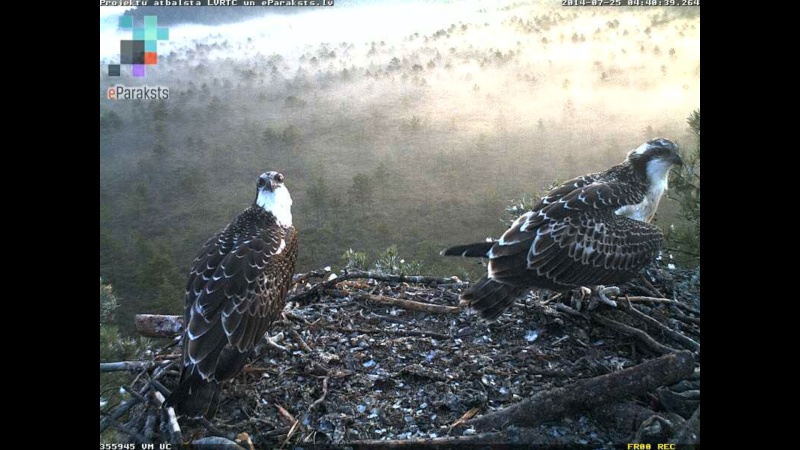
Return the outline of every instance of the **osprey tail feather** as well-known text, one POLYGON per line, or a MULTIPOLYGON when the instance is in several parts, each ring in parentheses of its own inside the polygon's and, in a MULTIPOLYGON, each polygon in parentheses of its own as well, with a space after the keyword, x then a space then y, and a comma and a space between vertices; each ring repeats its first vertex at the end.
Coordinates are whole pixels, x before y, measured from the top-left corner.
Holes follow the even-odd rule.
POLYGON ((494 320, 504 311, 513 304, 516 299, 528 290, 526 289, 504 284, 484 276, 476 283, 465 291, 462 295, 462 304, 466 304, 470 307, 478 311, 482 318, 489 320, 494 320))
POLYGON ((456 246, 445 249, 441 253, 442 256, 451 256, 474 257, 487 257, 487 254, 494 244, 494 242, 480 242, 471 244, 456 246))
POLYGON ((166 405, 174 407, 177 414, 192 417, 203 416, 210 419, 214 417, 219 401, 219 383, 215 381, 203 379, 199 373, 192 373, 185 379, 181 380, 180 384, 174 389, 166 401, 166 405))

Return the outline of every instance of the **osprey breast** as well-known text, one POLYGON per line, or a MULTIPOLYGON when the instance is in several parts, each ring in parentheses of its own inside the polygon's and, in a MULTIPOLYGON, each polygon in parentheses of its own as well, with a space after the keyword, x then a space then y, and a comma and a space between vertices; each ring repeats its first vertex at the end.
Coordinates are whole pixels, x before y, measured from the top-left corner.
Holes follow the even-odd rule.
POLYGON ((665 177, 651 184, 650 188, 640 203, 632 205, 627 205, 619 208, 614 212, 618 215, 645 222, 651 222, 657 210, 660 200, 668 186, 668 179, 665 177))

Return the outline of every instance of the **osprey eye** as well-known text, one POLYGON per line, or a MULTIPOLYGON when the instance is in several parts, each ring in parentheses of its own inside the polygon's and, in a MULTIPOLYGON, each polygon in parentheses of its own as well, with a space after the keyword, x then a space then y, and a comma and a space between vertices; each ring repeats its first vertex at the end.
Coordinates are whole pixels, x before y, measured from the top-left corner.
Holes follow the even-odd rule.
POLYGON ((281 174, 279 173, 275 175, 274 179, 278 182, 283 182, 284 180, 284 176, 281 174))
POLYGON ((265 186, 266 184, 266 179, 260 177, 257 183, 257 187, 259 187, 260 188, 265 186))

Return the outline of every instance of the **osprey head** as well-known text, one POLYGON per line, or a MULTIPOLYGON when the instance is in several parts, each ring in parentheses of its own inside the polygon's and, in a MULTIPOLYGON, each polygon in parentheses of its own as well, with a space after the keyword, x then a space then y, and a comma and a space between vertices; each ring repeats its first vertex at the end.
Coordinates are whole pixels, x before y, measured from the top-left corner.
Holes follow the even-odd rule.
POLYGON ((292 226, 292 216, 291 211, 292 199, 288 190, 284 184, 285 177, 280 173, 271 170, 260 175, 257 182, 257 195, 255 200, 255 204, 273 215, 281 226, 287 227, 292 226))
POLYGON ((662 182, 666 179, 669 171, 672 165, 682 165, 683 162, 679 154, 679 146, 669 140, 662 138, 656 138, 645 143, 633 150, 628 154, 627 159, 637 170, 644 172, 651 183, 662 182))

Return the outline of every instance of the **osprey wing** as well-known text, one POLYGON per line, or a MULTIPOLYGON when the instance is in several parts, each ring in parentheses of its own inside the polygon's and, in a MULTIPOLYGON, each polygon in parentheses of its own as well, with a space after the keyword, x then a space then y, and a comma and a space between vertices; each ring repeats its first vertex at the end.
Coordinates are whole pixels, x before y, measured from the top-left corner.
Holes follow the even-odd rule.
POLYGON ((187 307, 186 312, 187 340, 184 347, 188 357, 185 361, 205 379, 225 379, 236 374, 241 367, 217 370, 221 354, 227 345, 240 354, 242 364, 251 350, 283 307, 283 299, 290 284, 296 257, 296 237, 294 228, 284 229, 274 225, 257 233, 234 248, 233 236, 224 232, 216 239, 210 240, 196 261, 192 270, 187 291, 187 307))
POLYGON ((644 200, 644 191, 635 184, 607 181, 599 177, 584 185, 581 177, 556 189, 533 210, 520 217, 490 250, 489 276, 502 283, 533 286, 561 290, 579 286, 619 282, 631 277, 655 256, 663 242, 663 234, 655 226, 616 215, 615 211, 622 206, 636 204, 644 200))

